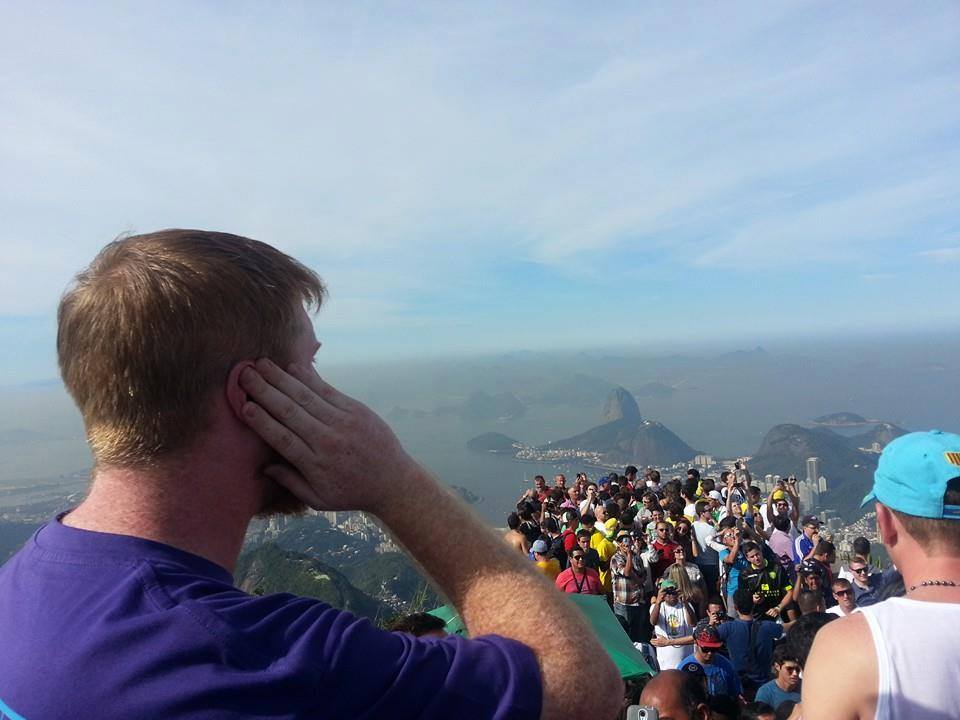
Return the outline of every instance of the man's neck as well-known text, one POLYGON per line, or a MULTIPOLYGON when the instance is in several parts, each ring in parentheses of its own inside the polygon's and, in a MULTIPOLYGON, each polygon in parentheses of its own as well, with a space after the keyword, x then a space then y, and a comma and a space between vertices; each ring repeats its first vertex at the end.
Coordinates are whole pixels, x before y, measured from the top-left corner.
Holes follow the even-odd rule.
POLYGON ((787 693, 791 692, 795 692, 795 690, 791 690, 789 684, 782 681, 778 676, 775 680, 776 684, 780 690, 787 693))
POLYGON ((902 574, 905 587, 908 588, 907 598, 918 600, 925 600, 939 602, 960 602, 960 557, 942 556, 922 557, 913 562, 905 561, 899 568, 902 574), (923 582, 943 581, 956 583, 956 586, 944 585, 922 585, 923 582), (916 590, 908 591, 915 586, 916 590))
POLYGON ((115 468, 105 468, 95 471, 92 486, 86 499, 63 519, 65 525, 92 531, 134 536, 169 545, 205 558, 233 572, 249 521, 258 512, 260 499, 256 495, 256 486, 252 479, 240 477, 239 472, 231 478, 229 463, 181 462, 177 468, 138 470, 115 468))

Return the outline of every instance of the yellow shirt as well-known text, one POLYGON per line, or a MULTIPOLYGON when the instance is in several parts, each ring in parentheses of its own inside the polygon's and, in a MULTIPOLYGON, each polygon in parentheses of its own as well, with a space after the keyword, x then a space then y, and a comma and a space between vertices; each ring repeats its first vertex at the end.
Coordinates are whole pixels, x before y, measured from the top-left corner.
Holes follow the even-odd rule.
POLYGON ((544 561, 537 561, 535 564, 540 571, 552 581, 554 581, 561 571, 559 563, 556 558, 551 558, 544 561))
POLYGON ((605 592, 612 592, 612 585, 611 574, 609 568, 609 561, 617 551, 616 545, 605 537, 601 531, 595 531, 591 537, 590 546, 597 551, 600 561, 607 564, 607 570, 599 570, 601 585, 605 592))

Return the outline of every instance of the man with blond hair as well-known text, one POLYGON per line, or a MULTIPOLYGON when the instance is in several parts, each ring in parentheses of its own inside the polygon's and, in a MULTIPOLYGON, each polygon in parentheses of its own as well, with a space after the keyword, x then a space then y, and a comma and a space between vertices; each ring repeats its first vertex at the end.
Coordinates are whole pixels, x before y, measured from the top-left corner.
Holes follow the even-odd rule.
POLYGON ((957 629, 960 625, 960 435, 933 431, 906 434, 889 443, 882 452, 875 475, 873 489, 862 504, 874 503, 880 537, 893 561, 902 574, 907 595, 868 606, 823 627, 817 634, 804 667, 803 712, 804 720, 885 720, 889 719, 936 720, 955 716, 960 703, 960 655, 956 653, 957 629))
POLYGON ((526 559, 511 549, 405 452, 388 426, 365 406, 326 384, 311 366, 319 344, 306 309, 320 306, 326 289, 315 273, 267 244, 234 235, 193 230, 172 230, 119 239, 102 251, 60 301, 57 345, 62 379, 80 409, 95 462, 89 494, 79 506, 45 524, 0 573, 0 716, 38 720, 95 715, 102 718, 284 717, 553 718, 615 715, 623 689, 616 671, 580 615, 526 559), (256 516, 307 508, 368 511, 381 519, 457 607, 473 638, 420 639, 386 631, 318 601, 286 594, 250 596, 234 587, 232 575, 248 524, 256 516), (471 540, 449 553, 449 527, 471 540))

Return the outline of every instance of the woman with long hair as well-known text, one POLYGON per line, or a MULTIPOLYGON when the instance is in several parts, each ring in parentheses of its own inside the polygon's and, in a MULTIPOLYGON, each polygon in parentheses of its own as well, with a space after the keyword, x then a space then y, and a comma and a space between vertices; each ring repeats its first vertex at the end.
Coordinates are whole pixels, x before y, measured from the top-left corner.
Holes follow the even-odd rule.
POLYGON ((682 597, 693 606, 697 613, 698 618, 705 616, 707 596, 701 571, 695 564, 686 562, 686 554, 682 546, 674 548, 674 558, 675 562, 666 569, 664 576, 676 583, 682 597))

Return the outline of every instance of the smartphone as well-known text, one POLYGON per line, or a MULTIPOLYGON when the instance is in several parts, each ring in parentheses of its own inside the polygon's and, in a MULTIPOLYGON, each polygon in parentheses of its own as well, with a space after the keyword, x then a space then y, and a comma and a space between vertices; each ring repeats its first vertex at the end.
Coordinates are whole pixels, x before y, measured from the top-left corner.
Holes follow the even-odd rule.
POLYGON ((626 720, 659 720, 659 713, 656 708, 649 706, 632 705, 627 708, 626 720))

